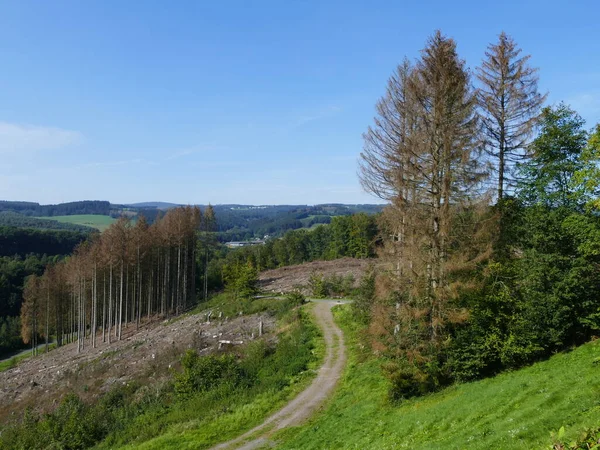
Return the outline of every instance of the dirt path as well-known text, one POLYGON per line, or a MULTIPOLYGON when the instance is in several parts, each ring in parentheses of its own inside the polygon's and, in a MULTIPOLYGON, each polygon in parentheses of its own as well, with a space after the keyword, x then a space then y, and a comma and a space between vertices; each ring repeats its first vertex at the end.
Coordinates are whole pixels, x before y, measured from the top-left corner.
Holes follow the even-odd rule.
POLYGON ((290 426, 297 426, 312 415, 332 393, 343 370, 346 359, 343 333, 334 322, 331 308, 339 302, 333 301, 317 301, 314 310, 316 321, 322 331, 326 345, 326 354, 324 362, 320 369, 316 378, 307 389, 302 392, 282 409, 266 419, 263 423, 235 439, 215 446, 212 450, 236 449, 241 450, 249 450, 276 445, 269 438, 274 432, 290 426))

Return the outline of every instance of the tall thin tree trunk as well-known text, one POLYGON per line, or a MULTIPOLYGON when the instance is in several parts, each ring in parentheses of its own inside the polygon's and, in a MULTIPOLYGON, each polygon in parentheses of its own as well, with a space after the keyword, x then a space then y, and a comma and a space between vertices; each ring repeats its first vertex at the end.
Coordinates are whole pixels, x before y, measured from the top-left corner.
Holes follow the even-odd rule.
POLYGON ((113 280, 113 270, 112 261, 110 264, 109 287, 109 297, 108 320, 108 326, 107 335, 108 343, 110 346, 111 340, 112 315, 113 298, 112 300, 113 280))
POLYGON ((46 327, 45 332, 46 336, 45 343, 45 352, 48 353, 49 349, 49 327, 50 305, 50 281, 51 280, 47 279, 47 287, 46 308, 46 327))
POLYGON ((102 327, 103 343, 107 342, 106 341, 106 272, 104 268, 103 273, 103 299, 102 320, 102 327))
POLYGON ((181 244, 178 245, 177 268, 176 293, 176 305, 175 314, 178 315, 180 311, 180 304, 181 292, 180 294, 181 285, 180 281, 181 277, 181 244))
POLYGON ((121 340, 122 327, 123 309, 123 299, 124 277, 124 261, 122 258, 121 262, 121 266, 120 287, 119 310, 118 325, 118 340, 121 340))

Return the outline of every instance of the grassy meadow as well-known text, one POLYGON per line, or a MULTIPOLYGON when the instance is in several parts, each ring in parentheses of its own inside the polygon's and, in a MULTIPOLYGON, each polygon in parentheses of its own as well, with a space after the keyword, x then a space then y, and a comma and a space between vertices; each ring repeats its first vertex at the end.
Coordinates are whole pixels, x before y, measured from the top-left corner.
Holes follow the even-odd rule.
POLYGON ((39 218, 46 219, 50 219, 65 223, 70 223, 74 224, 87 226, 95 228, 101 231, 107 230, 106 229, 117 220, 109 216, 103 215, 95 215, 89 214, 87 215, 71 215, 63 216, 41 217, 39 218))
POLYGON ((380 369, 381 360, 365 356, 359 336, 362 330, 351 320, 349 307, 339 307, 336 312, 336 318, 344 330, 349 348, 348 366, 336 393, 324 412, 302 427, 282 431, 278 437, 281 449, 443 449, 551 449, 554 435, 564 426, 563 440, 570 442, 579 437, 586 428, 594 428, 600 426, 600 341, 591 342, 570 352, 558 354, 550 359, 513 372, 507 372, 493 378, 450 387, 440 392, 390 405, 387 399, 388 384, 380 369))

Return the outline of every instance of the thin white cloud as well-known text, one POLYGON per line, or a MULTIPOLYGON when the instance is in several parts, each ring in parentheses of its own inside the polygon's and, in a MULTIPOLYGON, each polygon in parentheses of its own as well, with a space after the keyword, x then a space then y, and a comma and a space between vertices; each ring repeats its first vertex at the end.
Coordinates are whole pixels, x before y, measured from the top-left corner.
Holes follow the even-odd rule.
POLYGON ((85 162, 80 164, 63 166, 45 167, 38 168, 35 172, 40 174, 47 173, 51 173, 55 174, 59 172, 72 174, 74 172, 80 173, 83 171, 86 173, 90 173, 87 169, 96 169, 111 168, 127 166, 158 166, 159 163, 149 160, 137 158, 136 159, 105 161, 97 161, 85 162))
POLYGON ((319 111, 313 114, 300 117, 295 122, 291 127, 294 128, 302 126, 310 122, 317 121, 323 119, 328 118, 342 111, 342 108, 334 105, 335 106, 330 106, 319 111))
POLYGON ((92 162, 77 166, 77 169, 88 168, 110 167, 119 166, 138 164, 146 163, 146 161, 141 159, 133 159, 131 160, 108 161, 100 162, 92 162))
POLYGON ((215 145, 211 144, 201 144, 193 147, 170 151, 168 155, 164 156, 166 161, 180 158, 194 154, 202 152, 210 151, 223 150, 223 149, 215 145))
POLYGON ((51 127, 18 124, 0 121, 0 153, 31 151, 49 150, 53 150, 62 148, 79 143, 83 140, 83 136, 80 132, 51 127))

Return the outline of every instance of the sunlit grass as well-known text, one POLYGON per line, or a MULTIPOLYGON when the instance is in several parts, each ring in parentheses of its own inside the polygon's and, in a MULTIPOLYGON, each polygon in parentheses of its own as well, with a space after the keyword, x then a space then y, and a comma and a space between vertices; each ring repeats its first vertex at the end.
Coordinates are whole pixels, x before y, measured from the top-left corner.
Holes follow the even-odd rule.
POLYGON ((50 219, 65 223, 70 223, 74 224, 87 226, 95 228, 101 231, 103 231, 108 228, 111 224, 115 222, 115 219, 109 216, 105 215, 71 215, 63 216, 39 217, 45 219, 50 219))
POLYGON ((552 443, 551 433, 565 425, 565 439, 570 440, 579 435, 584 428, 600 426, 600 368, 597 359, 600 355, 600 341, 589 343, 570 352, 556 355, 551 359, 514 372, 505 373, 493 378, 471 383, 453 386, 438 393, 406 401, 397 406, 390 405, 386 399, 388 385, 380 370, 381 360, 373 358, 362 361, 358 337, 360 330, 351 320, 348 307, 337 308, 336 317, 344 329, 350 349, 348 366, 338 391, 324 412, 302 427, 283 431, 278 437, 282 443, 276 448, 289 449, 483 449, 524 449, 549 448, 552 443))

